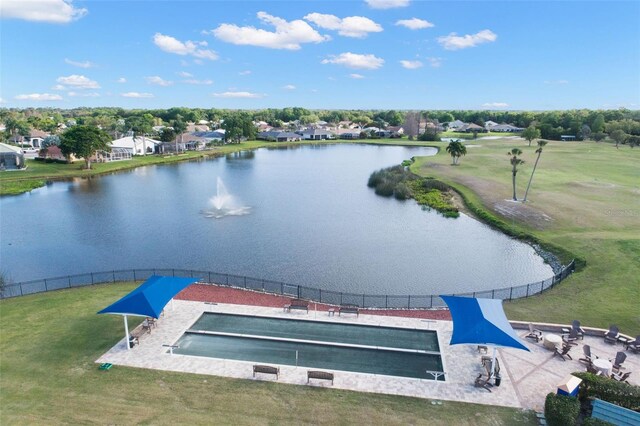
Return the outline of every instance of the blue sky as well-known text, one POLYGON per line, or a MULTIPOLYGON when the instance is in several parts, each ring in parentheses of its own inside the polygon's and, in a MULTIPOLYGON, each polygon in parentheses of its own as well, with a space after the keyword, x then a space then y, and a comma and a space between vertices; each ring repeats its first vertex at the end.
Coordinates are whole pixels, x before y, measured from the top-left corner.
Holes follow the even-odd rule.
POLYGON ((553 1, 447 2, 404 0, 305 1, 131 1, 2 0, 1 5, 0 40, 2 69, 0 76, 0 107, 50 106, 68 108, 83 106, 118 106, 126 108, 165 108, 175 106, 214 108, 254 108, 297 106, 312 108, 367 109, 501 109, 640 108, 640 2, 553 1))

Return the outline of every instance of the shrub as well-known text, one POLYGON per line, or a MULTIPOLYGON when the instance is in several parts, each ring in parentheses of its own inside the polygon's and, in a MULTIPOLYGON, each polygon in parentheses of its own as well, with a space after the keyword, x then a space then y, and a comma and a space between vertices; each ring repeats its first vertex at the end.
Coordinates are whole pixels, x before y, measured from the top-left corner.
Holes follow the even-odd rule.
POLYGON ((590 417, 584 418, 582 425, 583 426, 613 426, 613 424, 603 420, 595 418, 590 417))
POLYGON ((446 184, 442 182, 432 178, 426 178, 423 182, 423 187, 425 190, 429 190, 434 189, 441 191, 446 191, 450 190, 450 187, 446 184))
POLYGON ((386 196, 391 196, 393 195, 395 186, 393 182, 388 180, 384 180, 375 187, 375 192, 377 195, 386 196))
POLYGON ((586 401, 592 398, 597 398, 622 407, 636 411, 640 411, 640 387, 621 382, 615 381, 603 376, 599 376, 585 372, 571 373, 584 381, 580 385, 579 395, 580 401, 586 401))
POLYGON ((549 393, 546 398, 544 412, 547 424, 551 426, 571 426, 576 424, 580 409, 580 402, 575 398, 562 395, 557 395, 553 393, 549 393))
POLYGON ((395 188, 394 195, 396 199, 400 200, 404 200, 408 199, 412 197, 412 194, 410 188, 404 183, 398 183, 395 188))

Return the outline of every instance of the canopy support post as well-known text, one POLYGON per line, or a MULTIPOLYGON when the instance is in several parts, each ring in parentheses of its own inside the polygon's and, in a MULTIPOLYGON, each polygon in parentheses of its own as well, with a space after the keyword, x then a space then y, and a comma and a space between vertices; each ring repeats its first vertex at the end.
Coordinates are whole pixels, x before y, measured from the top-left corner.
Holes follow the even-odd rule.
POLYGON ((128 326, 127 315, 125 315, 123 316, 124 320, 124 324, 126 337, 126 342, 125 342, 127 350, 130 350, 130 341, 129 343, 130 338, 128 326))

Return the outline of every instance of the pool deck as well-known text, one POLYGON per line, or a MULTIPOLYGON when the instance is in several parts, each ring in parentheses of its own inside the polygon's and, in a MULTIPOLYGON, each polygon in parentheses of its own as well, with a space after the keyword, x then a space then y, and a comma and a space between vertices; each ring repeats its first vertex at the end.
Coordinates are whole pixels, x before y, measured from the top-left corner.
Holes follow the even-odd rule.
MULTIPOLYGON (((623 350, 623 346, 604 343, 604 339, 588 336, 570 351, 573 359, 564 361, 539 343, 525 341, 531 352, 507 348, 497 349, 501 370, 502 382, 500 387, 493 387, 491 392, 473 386, 475 377, 483 371, 476 346, 460 345, 452 346, 448 345, 452 332, 452 322, 392 316, 367 315, 365 310, 360 315, 328 316, 327 312, 318 310, 283 312, 282 307, 268 307, 221 303, 213 305, 195 301, 175 300, 172 307, 167 305, 164 316, 159 319, 156 328, 140 337, 140 344, 127 351, 124 338, 98 359, 97 363, 111 363, 115 365, 246 379, 276 381, 275 376, 260 374, 254 379, 251 362, 172 354, 163 345, 173 345, 204 312, 214 312, 348 323, 437 330, 446 378, 446 382, 341 371, 335 371, 334 386, 330 382, 314 380, 309 386, 337 388, 358 391, 409 396, 435 400, 446 400, 532 409, 542 412, 546 393, 555 392, 558 383, 571 372, 584 371, 586 367, 577 361, 582 355, 582 344, 590 344, 593 353, 602 358, 613 359, 617 351, 623 350)), ((306 371, 310 368, 281 365, 278 382, 299 385, 307 385, 306 371)), ((640 385, 640 355, 628 352, 624 370, 633 372, 629 380, 631 384, 640 385)), ((141 317, 129 317, 130 328, 142 321, 141 317)), ((527 333, 520 331, 521 337, 527 333)))

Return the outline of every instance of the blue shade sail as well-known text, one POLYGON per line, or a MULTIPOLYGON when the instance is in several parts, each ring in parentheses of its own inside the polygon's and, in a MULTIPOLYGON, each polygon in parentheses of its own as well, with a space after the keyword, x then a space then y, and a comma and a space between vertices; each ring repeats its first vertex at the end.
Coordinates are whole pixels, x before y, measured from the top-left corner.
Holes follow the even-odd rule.
POLYGON ((502 307, 502 299, 488 299, 448 296, 440 296, 449 307, 453 321, 453 332, 450 344, 481 344, 515 348, 529 351, 510 325, 502 307))
POLYGON ((98 314, 111 313, 111 314, 134 315, 145 316, 158 318, 166 305, 175 295, 199 279, 195 278, 159 276, 153 275, 137 288, 119 300, 109 306, 98 312, 98 314))

